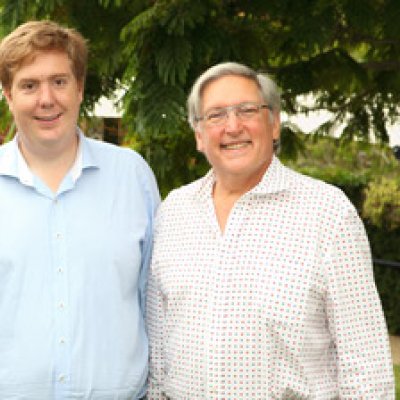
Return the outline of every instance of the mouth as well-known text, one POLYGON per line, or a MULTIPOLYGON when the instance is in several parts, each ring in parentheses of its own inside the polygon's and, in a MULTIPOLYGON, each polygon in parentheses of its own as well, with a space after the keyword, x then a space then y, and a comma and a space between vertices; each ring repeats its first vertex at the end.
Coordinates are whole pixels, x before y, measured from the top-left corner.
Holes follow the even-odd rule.
POLYGON ((56 120, 60 118, 62 114, 63 113, 59 113, 55 115, 43 116, 35 116, 34 119, 41 122, 51 122, 56 120))
POLYGON ((249 139, 248 141, 244 141, 236 142, 222 144, 219 146, 223 149, 228 150, 236 150, 244 148, 251 144, 251 142, 249 139))

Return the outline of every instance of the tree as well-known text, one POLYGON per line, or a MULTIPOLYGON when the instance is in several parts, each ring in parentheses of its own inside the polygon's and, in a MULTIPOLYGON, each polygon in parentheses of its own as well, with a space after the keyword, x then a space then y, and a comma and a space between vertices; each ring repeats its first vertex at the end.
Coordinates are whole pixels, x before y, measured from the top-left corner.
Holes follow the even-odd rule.
MULTIPOLYGON (((186 154, 174 152, 181 149, 176 139, 191 136, 185 117, 185 99, 192 82, 204 69, 220 61, 231 60, 242 62, 273 75, 282 89, 283 107, 288 114, 322 108, 332 112, 333 118, 316 130, 316 134, 328 135, 336 125, 345 122, 343 138, 367 138, 371 135, 383 143, 388 140, 387 127, 398 115, 398 105, 400 94, 400 2, 396 0, 366 0, 359 2, 352 0, 251 0, 84 0, 45 0, 40 2, 0 0, 3 10, 3 23, 8 29, 29 18, 52 18, 76 27, 89 39, 92 48, 87 90, 89 106, 102 93, 109 93, 120 84, 126 89, 124 104, 126 120, 134 133, 142 136, 142 147, 159 176, 167 176, 172 167, 164 153, 166 148, 186 166, 193 162, 194 149, 192 143, 186 154), (300 95, 312 94, 315 101, 311 106, 298 101, 300 95), (162 144, 162 149, 156 149, 155 144, 162 144)), ((288 127, 285 132, 294 136, 296 131, 288 127)))
POLYGON ((387 230, 399 229, 400 225, 400 183, 398 179, 385 176, 383 176, 370 182, 366 190, 366 199, 363 205, 363 216, 371 221, 371 223, 379 227, 383 227, 387 230))

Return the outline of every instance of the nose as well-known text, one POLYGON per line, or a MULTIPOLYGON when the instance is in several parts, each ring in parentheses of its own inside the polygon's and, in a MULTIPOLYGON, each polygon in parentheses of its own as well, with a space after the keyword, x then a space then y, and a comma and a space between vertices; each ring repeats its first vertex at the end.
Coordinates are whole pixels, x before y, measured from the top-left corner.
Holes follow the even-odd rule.
POLYGON ((227 132, 233 133, 240 132, 242 127, 242 124, 240 119, 236 114, 235 110, 229 110, 227 114, 225 128, 227 132))
POLYGON ((54 104, 54 95, 50 84, 46 83, 42 83, 40 87, 39 93, 39 97, 38 99, 40 107, 44 108, 48 108, 53 106, 54 104))

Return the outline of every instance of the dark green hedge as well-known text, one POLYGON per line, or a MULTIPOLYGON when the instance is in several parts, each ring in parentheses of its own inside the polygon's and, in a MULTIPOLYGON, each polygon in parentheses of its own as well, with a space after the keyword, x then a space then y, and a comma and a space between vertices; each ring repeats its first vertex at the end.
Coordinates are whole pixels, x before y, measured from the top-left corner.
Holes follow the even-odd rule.
MULTIPOLYGON (((390 333, 400 335, 400 268, 394 268, 376 263, 374 266, 374 273, 377 286, 381 299, 390 333)), ((382 259, 399 262, 400 258, 400 229, 389 231, 366 224, 367 232, 370 240, 373 257, 377 259, 382 259)))

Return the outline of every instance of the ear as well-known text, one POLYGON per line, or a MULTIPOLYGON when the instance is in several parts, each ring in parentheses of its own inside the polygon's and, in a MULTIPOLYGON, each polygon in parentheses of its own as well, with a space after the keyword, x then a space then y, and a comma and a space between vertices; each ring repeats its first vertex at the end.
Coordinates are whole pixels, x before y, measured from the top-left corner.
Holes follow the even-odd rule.
POLYGON ((203 135, 199 128, 196 128, 195 133, 196 147, 199 152, 203 152, 204 150, 203 135))
POLYGON ((3 90, 3 94, 7 102, 9 108, 12 113, 13 111, 13 104, 11 90, 9 87, 8 89, 4 88, 3 90))
POLYGON ((82 81, 78 81, 77 83, 78 87, 79 99, 79 103, 82 103, 84 94, 84 82, 82 81))
POLYGON ((272 130, 272 138, 275 140, 279 140, 280 136, 280 126, 281 128, 280 113, 275 111, 274 116, 272 130))

